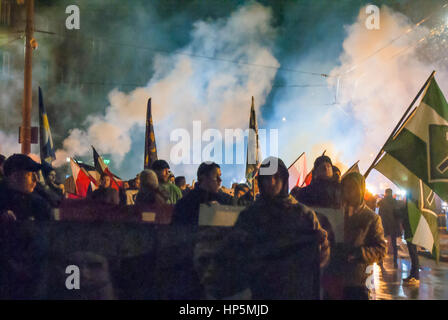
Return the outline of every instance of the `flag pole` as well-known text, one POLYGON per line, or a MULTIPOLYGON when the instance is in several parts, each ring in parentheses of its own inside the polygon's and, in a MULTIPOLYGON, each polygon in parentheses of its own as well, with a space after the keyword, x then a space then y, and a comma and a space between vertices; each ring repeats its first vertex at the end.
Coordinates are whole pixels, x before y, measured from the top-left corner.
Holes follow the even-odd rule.
POLYGON ((425 83, 420 90, 409 106, 396 126, 386 141, 373 162, 365 173, 363 178, 367 178, 373 168, 379 159, 382 155, 384 151, 384 148, 389 140, 393 137, 396 132, 401 129, 401 127, 405 124, 411 114, 410 112, 415 103, 418 99, 429 83, 434 76, 435 74, 435 69, 428 78, 425 83))
POLYGON ((300 156, 293 162, 292 163, 288 168, 288 170, 292 167, 294 163, 298 161, 305 153, 306 152, 302 152, 302 154, 300 154, 300 156))

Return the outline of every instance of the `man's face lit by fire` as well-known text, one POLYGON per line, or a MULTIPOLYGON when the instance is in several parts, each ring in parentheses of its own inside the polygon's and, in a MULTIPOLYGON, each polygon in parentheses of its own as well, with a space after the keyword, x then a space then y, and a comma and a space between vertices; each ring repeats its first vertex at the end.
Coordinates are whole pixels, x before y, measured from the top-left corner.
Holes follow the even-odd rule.
POLYGON ((333 168, 331 164, 327 162, 324 162, 318 166, 315 170, 314 173, 316 178, 327 180, 332 178, 333 176, 333 168))

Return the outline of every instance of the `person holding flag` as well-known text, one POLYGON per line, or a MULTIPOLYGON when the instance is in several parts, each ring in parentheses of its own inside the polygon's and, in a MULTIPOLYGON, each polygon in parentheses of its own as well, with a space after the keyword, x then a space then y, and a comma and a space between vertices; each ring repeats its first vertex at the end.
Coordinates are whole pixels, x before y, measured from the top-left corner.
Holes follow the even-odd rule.
POLYGON ((403 215, 405 235, 408 246, 412 264, 411 273, 408 278, 404 279, 404 283, 418 284, 418 263, 415 245, 421 246, 432 253, 438 263, 439 257, 439 250, 438 218, 435 212, 435 197, 436 193, 443 201, 448 201, 448 140, 448 104, 434 77, 435 71, 433 71, 392 132, 372 164, 366 172, 364 177, 367 177, 373 167, 398 186, 407 191, 406 204, 403 215), (424 95, 419 105, 414 108, 414 104, 424 91, 424 95))
POLYGON ((105 174, 109 176, 110 178, 110 187, 116 190, 117 190, 118 193, 123 183, 123 181, 119 179, 111 172, 109 168, 106 164, 101 156, 97 153, 96 149, 92 146, 94 160, 94 164, 96 169, 101 175, 105 174))
POLYGON ((340 196, 341 192, 339 183, 334 179, 333 166, 331 159, 327 155, 322 155, 315 160, 312 172, 312 181, 307 187, 301 188, 294 188, 291 193, 299 202, 312 207, 339 208, 340 204, 340 196))

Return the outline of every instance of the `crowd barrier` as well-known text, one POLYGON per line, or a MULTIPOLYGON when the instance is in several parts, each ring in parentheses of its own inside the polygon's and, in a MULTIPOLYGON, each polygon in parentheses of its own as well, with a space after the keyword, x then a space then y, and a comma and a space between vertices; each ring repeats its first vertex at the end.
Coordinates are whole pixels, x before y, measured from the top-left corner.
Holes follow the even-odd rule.
MULTIPOLYGON (((83 219, 88 221, 75 221, 76 215, 71 216, 62 210, 61 221, 44 222, 30 221, 12 223, 0 228, 0 299, 136 299, 167 300, 202 299, 204 295, 193 265, 193 252, 197 233, 206 228, 219 229, 229 233, 233 228, 211 227, 187 227, 150 223, 93 219, 83 219), (67 271, 69 265, 75 265, 83 270, 79 289, 67 289, 67 280, 70 275, 67 271)), ((298 234, 296 246, 287 252, 272 254, 260 258, 266 267, 266 272, 275 272, 279 266, 294 260, 300 273, 275 275, 280 281, 298 281, 301 292, 296 296, 301 299, 319 299, 319 255, 317 238, 309 235, 302 238, 298 234)))

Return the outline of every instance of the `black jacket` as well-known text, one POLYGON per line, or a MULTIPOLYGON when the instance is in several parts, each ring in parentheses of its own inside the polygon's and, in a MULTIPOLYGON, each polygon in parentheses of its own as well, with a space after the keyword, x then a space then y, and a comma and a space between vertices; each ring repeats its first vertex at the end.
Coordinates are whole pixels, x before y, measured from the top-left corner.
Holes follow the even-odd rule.
POLYGON ((38 195, 34 193, 28 194, 7 188, 6 182, 0 183, 0 213, 7 211, 12 211, 16 217, 18 221, 29 220, 27 219, 33 218, 38 221, 52 220, 51 207, 48 202, 38 195))
POLYGON ((96 190, 88 196, 88 198, 104 203, 109 204, 118 205, 120 201, 118 191, 112 188, 104 188, 100 187, 100 188, 96 190))
POLYGON ((240 213, 232 233, 228 239, 233 245, 234 251, 245 258, 241 268, 248 278, 254 299, 315 299, 319 292, 315 285, 319 275, 319 264, 323 265, 328 262, 330 250, 326 232, 322 228, 314 211, 298 202, 288 194, 288 170, 281 159, 271 157, 264 161, 261 167, 273 160, 277 162, 279 175, 283 182, 283 187, 280 193, 271 199, 263 195, 263 183, 260 183, 260 179, 265 179, 263 175, 258 176, 261 193, 259 198, 250 206, 240 213))
POLYGON ((180 225, 198 225, 200 204, 215 201, 223 205, 232 205, 232 198, 231 196, 221 192, 214 194, 208 192, 197 186, 185 196, 176 203, 173 216, 172 223, 180 225))
POLYGON ((335 181, 331 180, 313 180, 309 186, 302 188, 298 189, 294 189, 295 192, 292 191, 291 194, 301 203, 311 207, 336 208, 340 208, 341 198, 341 184, 335 181))

